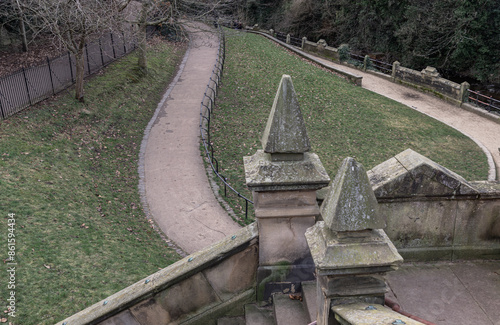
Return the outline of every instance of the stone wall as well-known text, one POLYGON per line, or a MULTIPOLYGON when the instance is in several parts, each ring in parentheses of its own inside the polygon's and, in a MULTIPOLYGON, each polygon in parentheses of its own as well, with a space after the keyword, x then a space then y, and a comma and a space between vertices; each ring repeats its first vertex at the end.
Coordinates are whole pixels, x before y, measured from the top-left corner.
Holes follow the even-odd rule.
POLYGON ((395 62, 393 65, 393 69, 392 76, 395 82, 415 87, 422 91, 430 93, 445 100, 458 105, 461 105, 467 97, 467 90, 470 85, 465 82, 461 84, 456 83, 440 77, 439 73, 437 72, 435 68, 429 67, 421 71, 414 70, 400 66, 399 62, 395 62))
MULTIPOLYGON (((466 102, 468 95, 467 89, 471 86, 466 82, 459 84, 440 77, 435 68, 429 67, 421 71, 414 70, 401 66, 399 62, 394 62, 391 76, 375 71, 368 70, 345 62, 340 62, 338 49, 330 46, 323 40, 316 42, 312 42, 303 37, 301 50, 330 60, 339 63, 345 64, 353 68, 360 69, 395 82, 419 89, 420 91, 427 92, 449 102, 459 106, 466 102)), ((255 31, 272 37, 276 36, 273 30, 261 30, 255 27, 247 27, 248 31, 255 31)))
POLYGON ((387 216, 387 234, 405 260, 444 260, 467 259, 500 259, 500 182, 470 182, 423 156, 409 149, 367 171, 382 212, 387 216))
POLYGON ((60 325, 93 324, 109 325, 120 324, 138 325, 157 324, 192 324, 215 325, 217 319, 223 315, 244 315, 244 304, 255 301, 256 273, 258 262, 258 231, 255 223, 240 230, 232 236, 193 254, 128 287, 76 314, 57 324, 60 325))

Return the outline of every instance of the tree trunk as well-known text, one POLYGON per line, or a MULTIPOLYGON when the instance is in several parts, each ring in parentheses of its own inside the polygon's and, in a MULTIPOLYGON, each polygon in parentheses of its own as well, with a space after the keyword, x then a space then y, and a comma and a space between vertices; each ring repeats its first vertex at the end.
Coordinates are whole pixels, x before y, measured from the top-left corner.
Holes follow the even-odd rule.
POLYGON ((138 66, 143 72, 147 72, 147 58, 146 54, 147 40, 147 16, 149 8, 148 2, 144 2, 146 3, 142 3, 142 6, 139 20, 138 29, 138 47, 137 51, 138 55, 138 66))
POLYGON ((77 53, 75 53, 76 67, 76 76, 75 81, 76 79, 75 92, 75 99, 79 100, 81 102, 85 101, 84 100, 84 80, 85 64, 83 48, 79 49, 77 53))
POLYGON ((23 52, 27 52, 28 50, 28 45, 26 33, 25 25, 23 17, 21 16, 19 19, 19 25, 21 33, 22 39, 22 48, 23 52))

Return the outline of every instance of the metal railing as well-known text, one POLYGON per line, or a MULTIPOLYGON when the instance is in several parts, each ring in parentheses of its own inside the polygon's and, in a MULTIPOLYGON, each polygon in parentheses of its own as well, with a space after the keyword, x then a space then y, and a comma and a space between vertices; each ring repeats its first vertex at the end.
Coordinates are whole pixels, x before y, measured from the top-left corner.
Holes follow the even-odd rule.
MULTIPOLYGON (((4 119, 32 105, 50 97, 74 84, 75 80, 76 69, 75 65, 76 61, 74 56, 69 51, 68 53, 51 59, 47 58, 45 64, 21 69, 10 75, 0 78, 0 118, 4 119)), ((126 41, 124 37, 111 34, 102 37, 96 42, 86 45, 84 51, 85 68, 84 76, 90 75, 96 72, 111 62, 128 53, 135 49, 135 44, 126 41)))
POLYGON ((371 61, 371 66, 373 67, 380 72, 384 73, 385 74, 392 75, 393 66, 392 64, 387 62, 381 61, 375 59, 369 58, 370 63, 371 61))
POLYGON ((353 53, 349 53, 351 59, 355 61, 355 65, 360 66, 368 70, 373 70, 384 73, 385 74, 391 75, 392 73, 392 64, 391 64, 387 62, 377 60, 366 56, 358 55, 353 53))
POLYGON ((283 42, 286 42, 287 34, 280 32, 276 32, 276 39, 277 39, 283 42))
POLYGON ((469 92, 468 98, 469 102, 470 102, 481 108, 485 109, 489 112, 499 112, 500 114, 500 101, 495 99, 490 96, 486 96, 478 92, 468 89, 468 94, 469 92))
POLYGON ((219 26, 219 44, 218 55, 202 100, 200 110, 200 131, 202 142, 207 159, 214 173, 224 184, 224 194, 227 198, 227 190, 228 188, 240 198, 245 199, 245 221, 248 217, 248 203, 253 204, 253 202, 241 194, 228 183, 228 179, 220 173, 219 163, 214 154, 214 148, 211 141, 210 126, 212 113, 216 105, 215 103, 218 90, 220 85, 224 67, 225 55, 225 37, 222 28, 219 26))

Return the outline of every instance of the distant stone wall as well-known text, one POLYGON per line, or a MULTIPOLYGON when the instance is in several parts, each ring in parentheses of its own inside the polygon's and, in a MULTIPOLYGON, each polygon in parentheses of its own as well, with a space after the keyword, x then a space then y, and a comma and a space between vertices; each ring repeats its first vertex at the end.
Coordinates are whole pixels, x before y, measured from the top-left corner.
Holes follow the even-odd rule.
POLYGON ((399 62, 395 62, 393 65, 393 70, 392 75, 395 82, 415 87, 422 91, 430 93, 445 100, 460 106, 464 102, 468 95, 466 90, 471 86, 465 82, 461 84, 456 83, 440 77, 439 73, 437 72, 435 68, 429 67, 419 72, 419 71, 414 70, 400 66, 399 62))
POLYGON ((336 62, 340 62, 339 59, 338 49, 327 45, 325 41, 321 42, 321 40, 315 43, 315 42, 308 41, 306 38, 303 38, 302 46, 302 50, 309 53, 313 53, 317 55, 331 60, 336 62))
POLYGON ((216 325, 217 319, 223 315, 244 315, 244 304, 255 301, 256 273, 258 262, 258 232, 257 227, 255 223, 240 230, 232 236, 187 257, 91 306, 59 323, 57 325, 95 324, 105 325, 124 324, 135 325, 158 324, 187 324, 216 325))
MULTIPOLYGON (((468 95, 467 89, 471 86, 466 82, 459 84, 440 77, 435 68, 429 67, 421 71, 418 71, 403 67, 397 61, 393 63, 392 76, 386 75, 379 72, 373 71, 344 62, 340 62, 338 49, 330 46, 323 40, 316 42, 308 41, 306 37, 302 37, 302 43, 301 50, 307 53, 311 53, 338 63, 345 64, 351 67, 365 71, 401 84, 419 89, 420 91, 427 92, 433 95, 456 105, 460 106, 467 101, 468 95)), ((260 30, 257 25, 252 27, 247 27, 247 30, 262 33, 274 37, 276 33, 272 30, 260 30)), ((291 39, 288 35, 287 40, 291 39)))

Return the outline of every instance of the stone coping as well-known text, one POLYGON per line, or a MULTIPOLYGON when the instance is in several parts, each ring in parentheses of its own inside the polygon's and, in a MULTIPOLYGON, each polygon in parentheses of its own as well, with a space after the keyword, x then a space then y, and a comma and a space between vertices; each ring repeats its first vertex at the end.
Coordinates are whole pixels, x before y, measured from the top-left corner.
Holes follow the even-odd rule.
POLYGON ((242 251, 258 238, 258 228, 256 223, 253 223, 248 226, 240 230, 218 242, 186 257, 171 265, 149 276, 114 294, 58 323, 56 325, 96 324, 116 314, 193 275, 217 263, 238 252, 242 251))
POLYGON ((374 324, 387 325, 395 324, 418 325, 422 323, 405 316, 379 304, 358 303, 339 305, 332 307, 332 309, 335 313, 335 318, 343 325, 370 325, 374 324))

